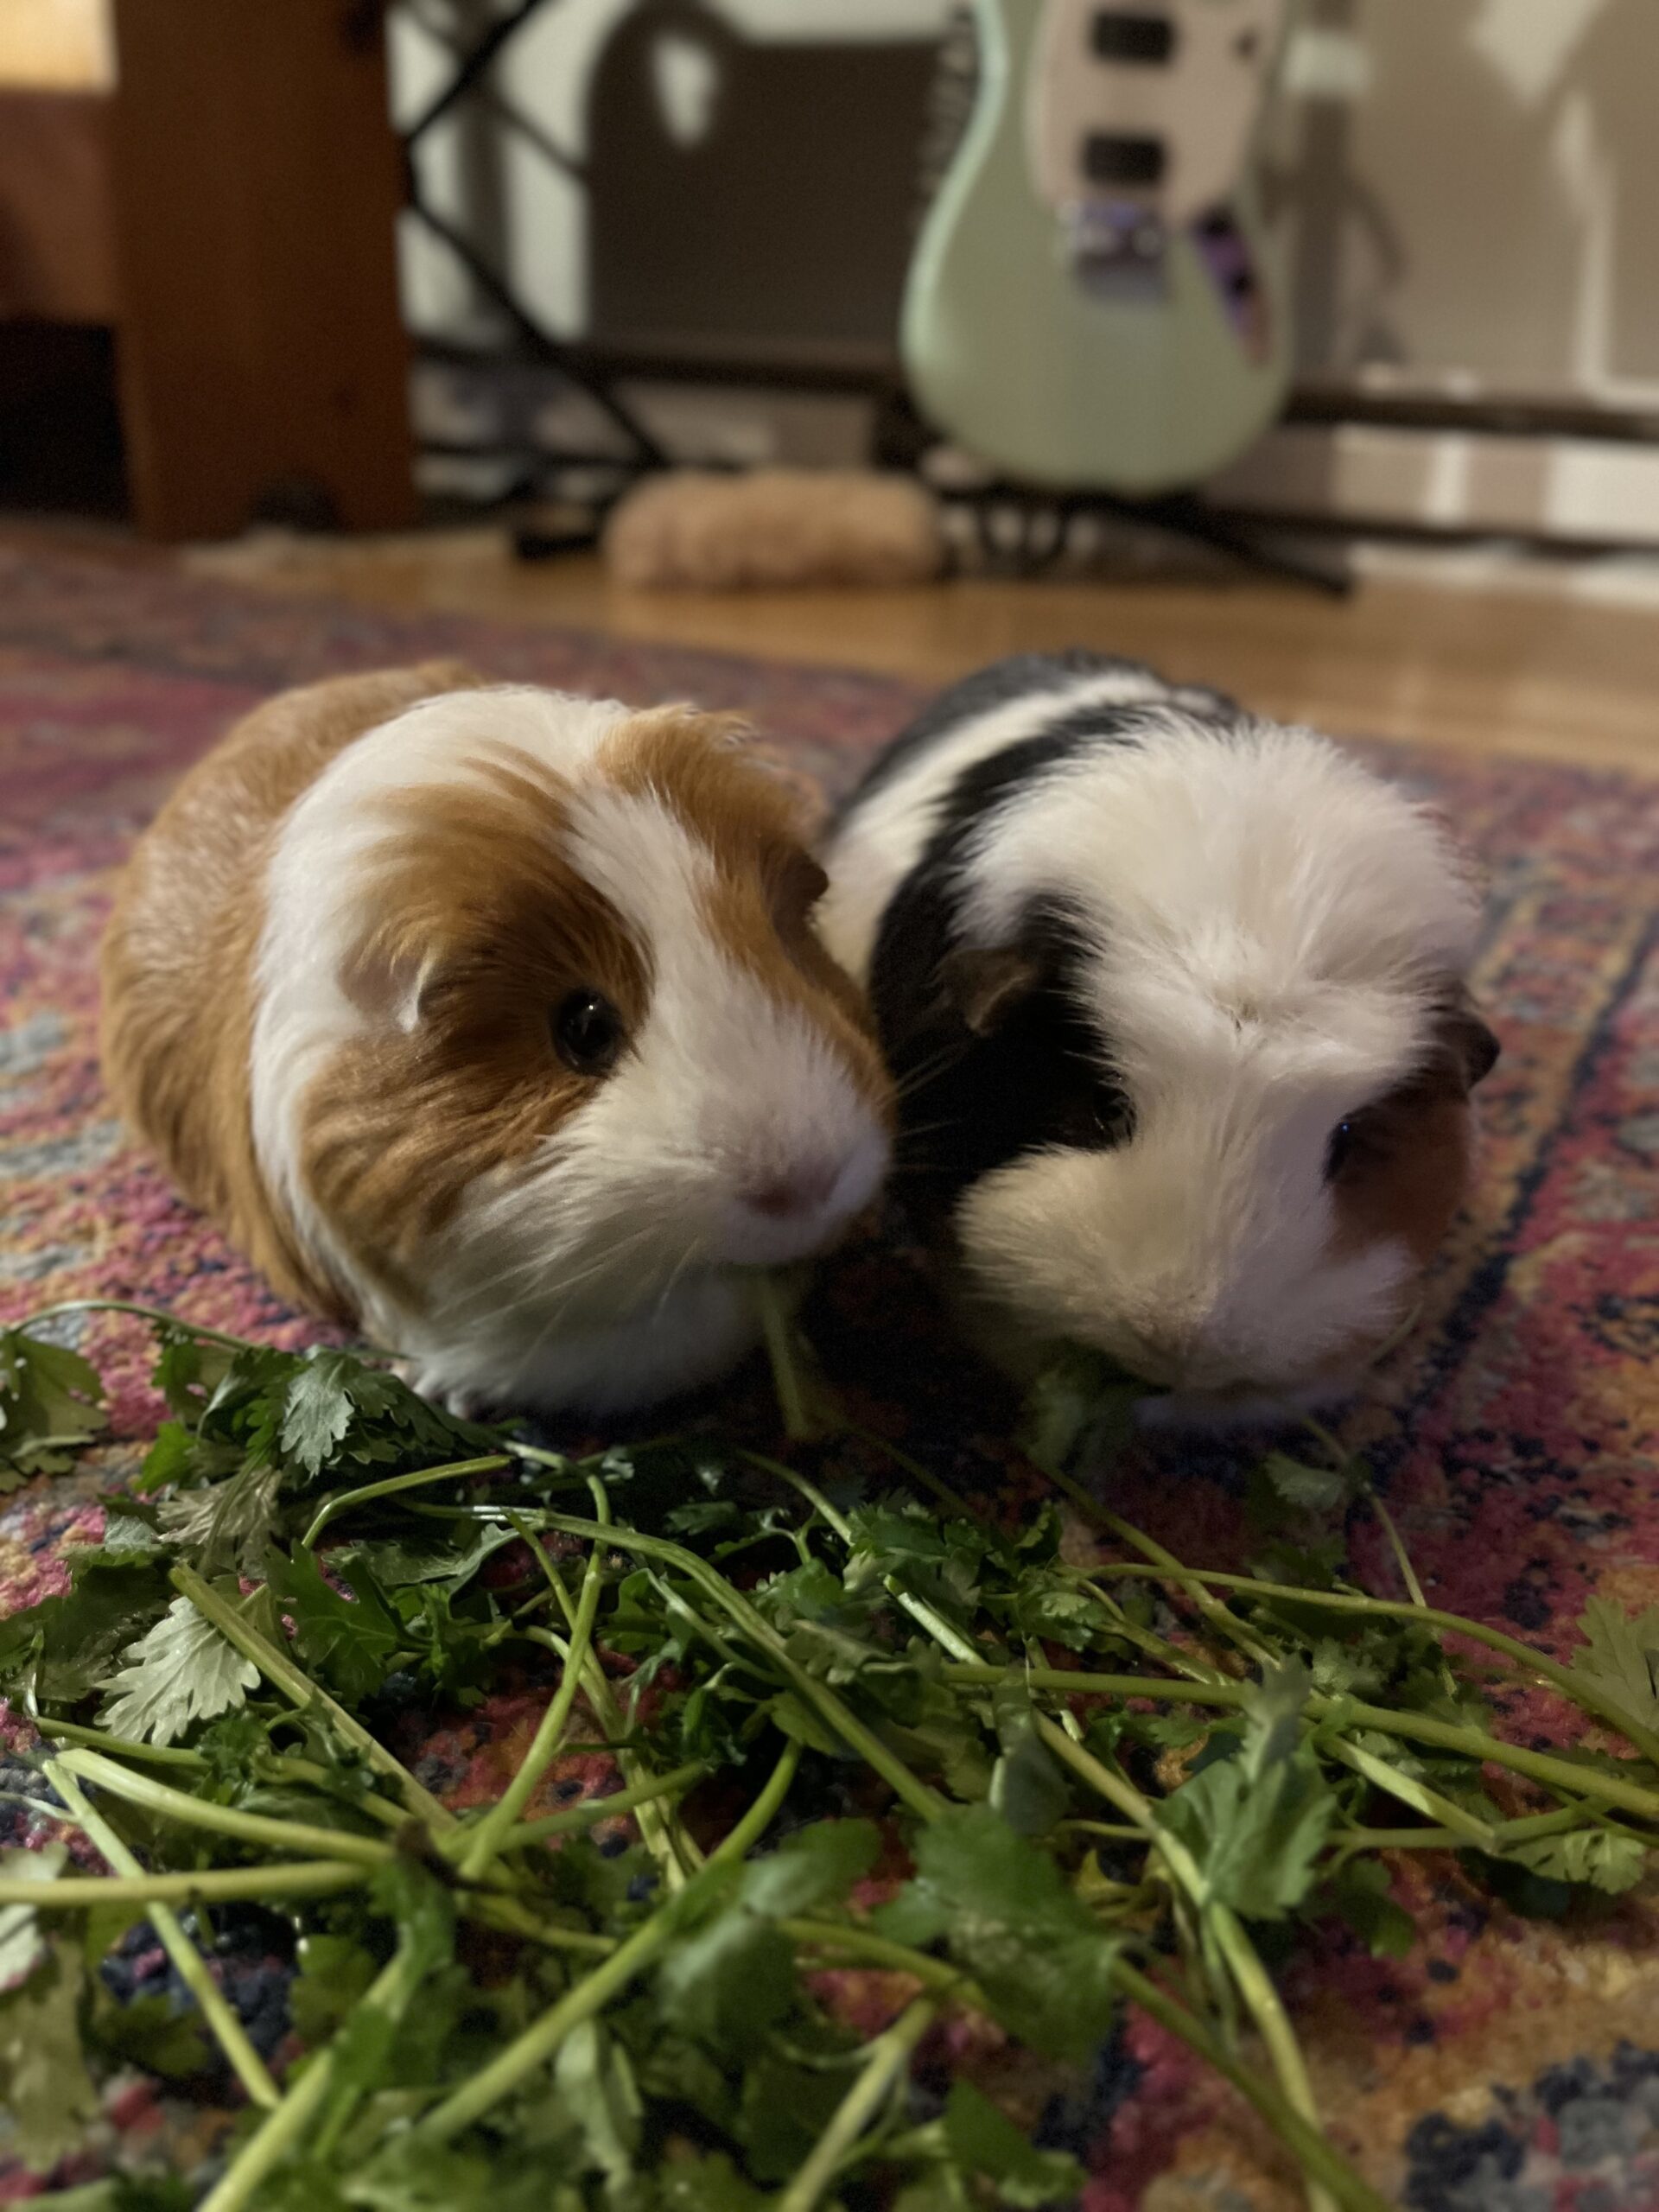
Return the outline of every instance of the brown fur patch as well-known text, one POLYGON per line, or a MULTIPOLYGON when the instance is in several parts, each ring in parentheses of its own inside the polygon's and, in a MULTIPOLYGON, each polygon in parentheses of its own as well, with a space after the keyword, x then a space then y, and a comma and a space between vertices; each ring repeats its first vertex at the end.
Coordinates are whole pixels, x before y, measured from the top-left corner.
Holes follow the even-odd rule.
POLYGON ((280 696, 253 710, 184 778, 139 842, 120 882, 101 951, 104 1069, 122 1116, 154 1148, 186 1197, 217 1220, 281 1291, 340 1319, 350 1319, 340 1288, 323 1280, 297 1249, 289 1224, 270 1205, 254 1158, 249 1093, 254 963, 264 918, 262 885, 275 838, 289 808, 334 756, 353 741, 428 696, 479 686, 484 680, 458 663, 340 677, 280 696))
POLYGON ((1472 1121, 1468 1101, 1454 1085, 1427 1080, 1405 1086, 1353 1117, 1353 1149, 1333 1183, 1339 1251, 1351 1252, 1382 1240, 1404 1242, 1420 1270, 1429 1264, 1469 1192, 1473 1158, 1472 1121))
POLYGON ((479 1176, 528 1158, 590 1095, 595 1080, 573 1072, 557 1058, 549 1030, 551 1014, 569 993, 586 986, 603 993, 631 1029, 644 1019, 651 985, 647 959, 610 903, 573 869, 558 849, 569 788, 554 772, 505 747, 484 761, 479 786, 420 786, 385 802, 390 836, 363 902, 378 917, 360 938, 347 982, 356 997, 389 1021, 340 1052, 306 1099, 302 1161, 307 1184, 363 1263, 410 1304, 419 1305, 409 1272, 419 1246, 441 1229, 479 1176), (419 1022, 405 1032, 396 1025, 397 1011, 419 990, 419 1022))
POLYGON ((625 791, 652 796, 673 812, 715 862, 715 882, 704 904, 712 931, 734 961, 751 973, 780 1006, 799 1005, 828 1031, 870 1105, 885 1118, 891 1115, 891 1085, 868 1031, 861 994, 824 950, 810 924, 810 909, 826 886, 823 872, 804 848, 805 809, 787 782, 740 742, 744 726, 734 718, 704 715, 672 706, 632 717, 607 739, 600 759, 608 778, 625 791))

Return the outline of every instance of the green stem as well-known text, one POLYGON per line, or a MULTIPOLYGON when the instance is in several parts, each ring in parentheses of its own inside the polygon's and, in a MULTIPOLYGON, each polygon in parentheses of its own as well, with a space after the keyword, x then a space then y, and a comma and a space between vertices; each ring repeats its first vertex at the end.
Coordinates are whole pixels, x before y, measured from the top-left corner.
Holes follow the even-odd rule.
POLYGON ((1133 1675, 1086 1673, 1017 1663, 1002 1665, 978 1661, 948 1663, 940 1669, 943 1679, 950 1683, 992 1685, 1003 1681, 1018 1680, 1034 1688, 1125 1698, 1141 1695, 1152 1701, 1172 1701, 1224 1707, 1242 1707, 1252 1694, 1250 1685, 1166 1679, 1133 1675))
POLYGON ((931 1999, 918 1999, 887 2029, 867 2046, 857 2077, 814 2147, 787 2188, 774 2201, 776 2212, 812 2212, 834 2182, 844 2161, 855 2152, 861 2136, 905 2074, 916 2047, 934 2020, 938 2007, 931 1999))
POLYGON ((610 1817, 621 1815, 662 1798, 681 1796, 708 1772, 702 1764, 692 1761, 658 1777, 653 1777, 604 1796, 588 1800, 568 1809, 516 1825, 502 1839, 499 1848, 507 1851, 576 1833, 610 1817))
MULTIPOLYGON (((937 1611, 930 1603, 906 1591, 895 1575, 883 1574, 882 1586, 906 1613, 957 1660, 970 1662, 980 1657, 980 1648, 937 1611)), ((852 1525, 813 1482, 782 1463, 746 1449, 738 1456, 789 1484, 812 1505, 850 1551, 855 1540, 852 1525)))
POLYGON ((762 1271, 754 1275, 752 1287, 770 1365, 775 1393, 786 1437, 793 1443, 810 1440, 817 1432, 807 1406, 791 1339, 791 1319, 771 1274, 762 1271))
POLYGON ((1492 1825, 1458 1806, 1455 1802, 1414 1777, 1402 1773, 1382 1759, 1339 1738, 1325 1738, 1322 1746, 1329 1754, 1359 1774, 1375 1788, 1394 1797, 1458 1837, 1460 1848, 1471 1845, 1488 1853, 1497 1849, 1497 1835, 1492 1825))
POLYGON ((181 1747, 156 1745, 110 1735, 100 1730, 73 1724, 54 1716, 41 1716, 36 1723, 43 1737, 143 1763, 169 1766, 200 1772, 205 1770, 208 1763, 201 1754, 181 1747))
POLYGON ((171 1570, 170 1582, 299 1710, 326 1718, 341 1738, 359 1751, 374 1770, 395 1783, 408 1808, 435 1832, 455 1826, 455 1816, 426 1789, 374 1736, 283 1653, 251 1626, 236 1605, 220 1597, 201 1576, 181 1564, 171 1570))
POLYGON ((1344 1722, 1455 1751, 1483 1763, 1503 1766, 1571 1796, 1615 1804, 1649 1821, 1659 1821, 1659 1794, 1561 1758, 1520 1749, 1475 1731, 1434 1720, 1430 1716, 1395 1713, 1343 1699, 1330 1699, 1314 1694, 1308 1700, 1307 1712, 1315 1716, 1338 1714, 1344 1722))
POLYGON ((498 1854, 508 1831, 518 1822, 562 1745, 591 1647, 593 1630, 603 1585, 603 1554, 597 1542, 591 1548, 571 1631, 569 1650, 557 1688, 543 1716, 528 1751, 501 1797, 477 1826, 460 1867, 463 1878, 479 1881, 498 1854))
POLYGON ((183 1793, 84 1749, 66 1752, 60 1764, 71 1773, 92 1780, 115 1796, 158 1814, 181 1825, 225 1835, 251 1845, 346 1860, 362 1866, 379 1866, 397 1855, 391 1844, 346 1832, 247 1813, 183 1793))
POLYGON ((506 1468, 513 1463, 507 1456, 496 1453, 389 1478, 331 1497, 320 1510, 301 1540, 302 1548, 313 1550, 325 1529, 335 1520, 362 1503, 441 1482, 454 1481, 506 1468))
POLYGON ((1419 1610, 1426 1612, 1429 1610, 1427 1599, 1395 1523, 1382 1497, 1374 1491, 1368 1491, 1367 1500, 1389 1544, 1411 1604, 1419 1610))
MULTIPOLYGON (((256 2134, 245 2144, 197 2212, 243 2212, 269 2175, 302 2139, 330 2094, 335 2068, 335 2050, 332 2044, 317 2055, 256 2134)), ((401 1952, 381 1973, 355 2009, 382 2006, 395 1995, 403 1980, 401 1952)))
POLYGON ((1240 2062, 1205 2024, 1152 1980, 1120 1958, 1113 1965, 1111 1975, 1123 1994, 1230 2082, 1249 2102, 1297 2157, 1310 2177, 1330 2193, 1344 2212, 1392 2212, 1389 2203, 1357 2173, 1332 2145, 1251 2068, 1240 2062))
MULTIPOLYGON (((213 2035, 252 2104, 272 2110, 281 2101, 275 2082, 204 1961, 168 1905, 151 1896, 147 1916, 181 1980, 193 1995, 213 2035)), ((47 1761, 44 1771, 79 1825, 117 1872, 129 1879, 143 1878, 144 1869, 114 1829, 90 1803, 63 1761, 47 1761)))
POLYGON ((105 1903, 147 1904, 213 1903, 271 1897, 321 1896, 359 1885, 366 1878, 366 1870, 356 1863, 335 1859, 168 1874, 142 1872, 131 1877, 79 1877, 48 1884, 0 1878, 0 1906, 28 1905, 45 1910, 86 1910, 105 1903))
POLYGON ((716 1885, 728 1865, 741 1860, 766 1832, 788 1794, 800 1757, 800 1745, 790 1740, 759 1796, 679 1897, 667 1901, 593 1972, 569 1991, 484 2068, 459 2087, 415 2127, 413 2139, 419 2143, 445 2143, 475 2122, 548 2063, 573 2029, 601 2011, 663 1948, 702 1894, 716 1885))
MULTIPOLYGON (((1165 1860, 1198 1910, 1207 1917, 1219 1951, 1258 2031, 1289 2107, 1323 2139, 1316 2103, 1300 2046, 1278 1993, 1235 1913, 1211 1896, 1199 1867, 1185 1847, 1156 1820, 1151 1803, 1132 1783, 1090 1754, 1051 1720, 1039 1715, 1037 1729, 1046 1747, 1135 1823, 1165 1860)), ((1329 2202, 1316 2176, 1308 2183, 1309 2212, 1328 2212, 1329 2202)))
MULTIPOLYGON (((1338 1864, 1358 1853, 1413 1849, 1464 1849, 1470 1840, 1464 1827, 1420 1826, 1400 1828, 1357 1827, 1340 1831, 1332 1839, 1338 1864)), ((1491 1843, 1481 1847, 1501 1852, 1511 1844, 1542 1839, 1588 1825, 1583 1807, 1573 1806, 1554 1813, 1526 1815, 1491 1826, 1491 1843)))
POLYGON ((753 1606, 700 1556, 666 1540, 571 1516, 542 1510, 537 1516, 543 1528, 590 1541, 601 1538, 622 1549, 661 1560, 683 1573, 723 1611, 836 1733, 887 1782, 897 1796, 921 1817, 933 1819, 943 1808, 943 1801, 877 1738, 832 1690, 812 1676, 790 1656, 782 1640, 753 1606))
POLYGON ((1190 1570, 1163 1547, 1100 1503, 1083 1485, 1064 1471, 1047 1471, 1047 1477, 1095 1526, 1140 1553, 1142 1559, 1162 1571, 1163 1576, 1181 1589, 1206 1623, 1260 1665, 1272 1664, 1273 1656, 1250 1635, 1248 1625, 1210 1594, 1205 1585, 1215 1579, 1190 1570))
POLYGON ((36 1312, 17 1325, 27 1332, 41 1322, 67 1315, 104 1312, 133 1315, 203 1340, 213 1342, 237 1351, 258 1349, 251 1340, 234 1336, 148 1306, 126 1300, 92 1298, 60 1301, 36 1312))
POLYGON ((963 2004, 988 2012, 982 1993, 956 1967, 947 1961, 880 1936, 858 1924, 823 1922, 808 1917, 785 1917, 775 1923, 780 1932, 803 1948, 832 1953, 850 1963, 868 1968, 904 1973, 941 1994, 950 1994, 963 2004))
MULTIPOLYGON (((1592 1681, 1540 1654, 1523 1643, 1484 1624, 1432 1607, 1334 1592, 1328 1592, 1261 1581, 1249 1575, 1181 1568, 1183 1580, 1243 1592, 1256 1598, 1358 1616, 1418 1621, 1483 1645, 1514 1661, 1522 1670, 1545 1683, 1627 1738, 1649 1763, 1659 1767, 1659 1736, 1635 1721, 1592 1681)), ((1091 1573, 1116 1579, 1149 1577, 1153 1570, 1133 1563, 1100 1562, 1091 1573)), ((1165 1571, 1152 1579, 1176 1580, 1165 1571)))
MULTIPOLYGON (((1324 2131, 1302 2051, 1279 1993, 1237 1916, 1230 1908, 1215 1902, 1209 1910, 1217 1943, 1260 2036, 1288 2105, 1323 2139, 1324 2131)), ((1321 2182, 1310 2175, 1305 2186, 1310 2212, 1331 2212, 1332 2199, 1321 2182)))
MULTIPOLYGON (((1478 1731, 1421 1716, 1313 1694, 1307 1700, 1310 1717, 1333 1717, 1387 1735, 1448 1749, 1484 1763, 1503 1766, 1567 1794, 1616 1805, 1646 1821, 1659 1821, 1659 1793, 1553 1755, 1528 1751, 1478 1731)), ((1249 1687, 1202 1684, 1160 1686, 1148 1678, 1047 1669, 1002 1669, 984 1666, 947 1665, 941 1670, 946 1681, 992 1681, 1017 1673, 1033 1687, 1077 1694, 1169 1696, 1195 1704, 1237 1705, 1245 1701, 1249 1687)), ((1402 1605, 1391 1609, 1397 1613, 1418 1618, 1414 1608, 1402 1605)))
MULTIPOLYGON (((665 1812, 652 1801, 643 1801, 639 1822, 643 1844, 656 1862, 671 1895, 683 1888, 691 1870, 686 1863, 688 1853, 671 1808, 665 1812)), ((597 1653, 590 1649, 582 1671, 588 1702, 608 1740, 618 1743, 627 1731, 597 1653)), ((518 1512, 506 1517, 534 1555, 569 1625, 574 1630, 575 1609, 541 1541, 518 1512)), ((633 1787, 641 1777, 638 1763, 631 1754, 617 1751, 617 1763, 626 1786, 633 1787)), ((550 1632, 532 1630, 527 1632, 539 1640, 543 1636, 568 1667, 571 1648, 568 1641, 561 1646, 550 1632)), ((608 1500, 601 1520, 608 1527, 608 1500)))

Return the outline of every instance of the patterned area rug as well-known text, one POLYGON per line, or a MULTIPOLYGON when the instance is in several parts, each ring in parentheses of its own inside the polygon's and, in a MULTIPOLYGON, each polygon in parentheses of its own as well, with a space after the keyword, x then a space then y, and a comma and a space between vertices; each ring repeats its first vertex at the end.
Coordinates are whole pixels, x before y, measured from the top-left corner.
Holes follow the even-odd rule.
MULTIPOLYGON (((1373 757, 1440 801, 1491 869, 1491 917, 1478 980, 1506 1048, 1485 1094, 1486 1165, 1478 1201, 1442 1259, 1418 1331, 1377 1374, 1344 1433, 1367 1452, 1433 1599, 1561 1650, 1586 1597, 1598 1590, 1631 1609, 1659 1599, 1659 785, 1530 765, 1377 752, 1373 757)), ((315 601, 245 595, 155 567, 0 555, 0 1321, 73 1296, 130 1297, 289 1344, 310 1335, 125 1145, 99 1084, 93 952, 114 868, 181 769, 265 691, 331 672, 454 652, 499 674, 650 702, 683 697, 744 712, 833 788, 901 722, 915 697, 891 681, 439 619, 403 620, 315 601)), ((1344 1939, 1297 1970, 1290 1987, 1330 2124, 1387 2195, 1418 2212, 1642 2212, 1659 2205, 1659 1911, 1639 1896, 1566 1923, 1521 1917, 1468 1889, 1453 1861, 1416 1853, 1396 1883, 1427 1938, 1406 1961, 1378 1962, 1344 1939)), ((1084 2094, 1008 2075, 1003 2101, 1089 2166, 1088 2212, 1234 2212, 1300 2202, 1240 2109, 1144 2022, 1130 2022, 1103 2051, 1084 2094)), ((867 1414, 960 1484, 995 1480, 994 1436, 1006 1413, 948 1345, 905 1253, 891 1244, 849 1256, 824 1291, 815 1326, 836 1376, 851 1374, 867 1414)), ((9 2160, 0 2118, 0 2202, 64 2189, 111 2168, 192 2170, 223 2126, 214 2104, 132 2078, 117 2084, 86 2157, 45 2181, 9 2160)), ((1242 1546, 1235 1459, 1165 1448, 1122 1478, 1112 1502, 1194 1561, 1230 1566, 1242 1546)), ((0 1613, 59 1587, 62 1544, 98 1532, 91 1495, 131 1460, 116 1444, 97 1469, 17 1492, 0 1512, 0 1613)), ((487 1790, 525 1716, 487 1708, 425 1746, 425 1776, 457 1802, 487 1790)), ((226 1961, 225 1980, 261 2048, 276 2050, 288 2031, 283 1974, 272 1961, 226 1961)), ((86 1325, 117 1389, 118 1435, 152 1419, 139 1338, 106 1319, 86 1325)), ((137 1936, 125 1961, 135 1991, 165 1987, 166 1961, 137 1936)), ((1543 1702, 1507 1708, 1511 1732, 1548 1723, 1543 1702)), ((29 1840, 29 1816, 0 1801, 3 1840, 29 1840)), ((995 2055, 963 2056, 996 2088, 995 2055)))

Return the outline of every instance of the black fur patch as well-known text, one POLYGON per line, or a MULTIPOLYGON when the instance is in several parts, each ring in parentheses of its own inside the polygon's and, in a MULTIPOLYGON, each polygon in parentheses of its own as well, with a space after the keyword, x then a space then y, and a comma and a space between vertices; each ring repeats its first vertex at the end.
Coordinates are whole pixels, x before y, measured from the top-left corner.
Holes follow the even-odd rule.
MULTIPOLYGON (((1032 962, 1035 981, 980 1035, 950 995, 947 959, 962 944, 956 927, 974 843, 1002 805, 1058 767, 1112 747, 1154 741, 1170 715, 1193 715, 1223 733, 1241 718, 1236 704, 1219 693, 1181 686, 1170 696, 1076 704, 1054 697, 1046 725, 960 772, 944 798, 933 837, 885 911, 872 955, 869 989, 881 1042, 899 1091, 898 1160, 906 1197, 927 1213, 949 1205, 969 1181, 1025 1154, 1052 1147, 1107 1148, 1124 1141, 1132 1127, 1127 1100, 1111 1071, 1111 1039, 1100 1034, 1080 985, 1077 921, 1055 899, 1036 902, 1011 948, 1032 962)), ((1080 678, 1117 671, 1162 681, 1141 663, 1081 651, 1007 658, 946 691, 893 741, 844 804, 842 823, 879 797, 893 775, 960 727, 1015 700, 1043 696, 1080 678)))
MULTIPOLYGON (((965 723, 998 708, 1091 677, 1112 673, 1134 674, 1160 683, 1154 671, 1135 659, 1100 654, 1082 648, 1051 654, 1028 654, 1007 658, 973 674, 939 695, 880 753, 838 810, 842 820, 939 740, 965 723)), ((1065 714, 1064 701, 1056 701, 1056 718, 1065 714)))
POLYGON ((899 1095, 898 1161, 906 1195, 925 1204, 952 1199, 968 1183, 1025 1154, 1052 1147, 1107 1148, 1124 1141, 1129 1128, 1128 1103, 1109 1066, 1109 1046, 1089 1016, 1078 976, 1078 938, 1076 919, 1053 901, 1033 909, 1019 931, 1016 948, 1033 963, 1037 980, 985 1035, 976 1034, 944 982, 947 957, 957 949, 963 848, 990 812, 1046 771, 1108 743, 1135 741, 1135 709, 1091 712, 1091 728, 1062 728, 1020 742, 965 771, 953 788, 940 826, 923 858, 889 903, 871 960, 870 991, 880 1039, 899 1095))

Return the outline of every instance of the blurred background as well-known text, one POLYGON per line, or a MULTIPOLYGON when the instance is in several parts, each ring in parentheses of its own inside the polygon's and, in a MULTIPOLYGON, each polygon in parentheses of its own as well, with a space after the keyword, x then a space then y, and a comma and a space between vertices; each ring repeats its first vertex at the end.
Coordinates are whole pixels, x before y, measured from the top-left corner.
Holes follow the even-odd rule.
MULTIPOLYGON (((411 518, 401 487, 476 502, 524 490, 534 448, 563 457, 624 450, 626 435, 542 359, 531 329, 558 338, 675 458, 849 463, 880 456, 905 387, 898 342, 900 298, 920 216, 952 134, 951 9, 937 0, 400 0, 381 11, 348 0, 285 0, 282 9, 214 10, 194 0, 0 0, 0 499, 132 508, 142 525, 172 537, 232 531, 257 516, 370 526, 411 518), (384 437, 385 453, 338 482, 304 434, 227 410, 226 431, 267 480, 231 471, 209 446, 201 391, 259 326, 288 355, 268 366, 297 409, 310 365, 357 381, 358 437, 384 437), (406 334, 415 365, 412 462, 402 450, 388 362, 406 334), (175 440, 164 378, 194 387, 175 440), (130 345, 144 365, 123 388, 118 365, 130 345), (306 264, 350 253, 349 279, 306 264), (382 72, 399 145, 379 126, 382 72), (220 271, 179 266, 214 251, 220 271)), ((1659 291, 1651 267, 1659 196, 1659 13, 1648 0, 1310 0, 1291 29, 1259 147, 1263 188, 1289 231, 1294 366, 1284 423, 1222 472, 1211 496, 1250 512, 1608 543, 1659 541, 1659 291)))

